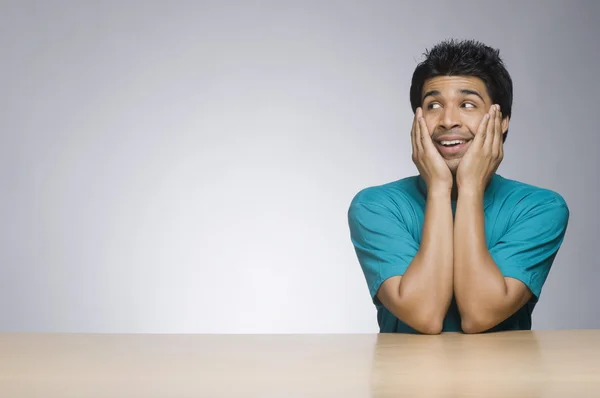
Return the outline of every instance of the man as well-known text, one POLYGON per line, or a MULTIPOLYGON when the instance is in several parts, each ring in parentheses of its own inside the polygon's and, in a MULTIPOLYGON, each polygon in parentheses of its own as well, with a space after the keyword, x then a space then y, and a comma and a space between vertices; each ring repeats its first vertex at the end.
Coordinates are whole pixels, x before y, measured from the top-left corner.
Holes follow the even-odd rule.
POLYGON ((379 332, 395 332, 436 334, 447 331, 471 333, 531 329, 531 315, 555 257, 564 238, 569 217, 568 205, 558 193, 502 177, 495 172, 503 158, 503 144, 507 135, 512 103, 512 81, 497 51, 478 42, 449 40, 441 43, 425 53, 426 59, 417 66, 412 78, 410 101, 415 115, 411 132, 412 158, 420 174, 382 185, 365 188, 355 196, 348 211, 351 238, 378 314, 379 332))

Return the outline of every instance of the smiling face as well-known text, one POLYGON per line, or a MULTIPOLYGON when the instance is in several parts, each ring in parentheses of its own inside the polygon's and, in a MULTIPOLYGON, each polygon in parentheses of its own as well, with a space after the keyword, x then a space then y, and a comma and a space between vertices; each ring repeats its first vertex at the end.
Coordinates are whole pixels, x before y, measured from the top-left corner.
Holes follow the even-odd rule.
MULTIPOLYGON (((460 162, 470 145, 484 116, 493 104, 487 92, 485 84, 481 79, 471 76, 439 76, 427 80, 423 87, 423 98, 422 103, 423 117, 436 147, 446 162, 452 173, 455 174, 460 162)), ((503 133, 507 131, 509 118, 505 117, 502 124, 503 133)))

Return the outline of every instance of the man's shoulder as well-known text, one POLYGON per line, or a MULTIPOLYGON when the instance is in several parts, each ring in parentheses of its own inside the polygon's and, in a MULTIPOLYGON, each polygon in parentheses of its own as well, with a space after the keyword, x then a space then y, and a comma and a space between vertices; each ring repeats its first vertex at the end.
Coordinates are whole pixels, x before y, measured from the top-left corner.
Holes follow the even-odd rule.
POLYGON ((564 197, 555 190, 537 185, 504 177, 500 177, 495 192, 495 201, 500 204, 504 204, 503 208, 507 210, 519 210, 526 211, 535 208, 543 207, 558 208, 564 208, 568 212, 568 206, 564 197))
POLYGON ((419 180, 418 176, 410 176, 382 184, 369 186, 361 189, 354 196, 351 201, 350 207, 359 206, 376 206, 388 208, 397 208, 408 203, 416 201, 420 194, 419 189, 419 180))

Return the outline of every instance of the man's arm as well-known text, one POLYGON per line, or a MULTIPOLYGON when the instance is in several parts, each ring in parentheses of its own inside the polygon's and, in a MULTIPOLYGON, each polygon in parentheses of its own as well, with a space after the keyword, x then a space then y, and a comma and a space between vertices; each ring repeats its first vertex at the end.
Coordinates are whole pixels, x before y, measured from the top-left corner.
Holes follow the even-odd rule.
POLYGON ((417 108, 411 132, 411 139, 413 150, 412 158, 427 186, 427 200, 420 246, 403 275, 390 278, 384 282, 378 292, 377 296, 383 305, 398 318, 416 330, 428 334, 439 334, 443 327, 443 321, 453 295, 453 241, 452 237, 453 227, 451 196, 453 178, 449 168, 433 144, 428 128, 422 116, 422 108, 417 108))
POLYGON ((518 215, 498 242, 488 250, 486 240, 484 209, 484 191, 503 158, 503 134, 508 130, 508 117, 503 118, 499 105, 494 104, 483 118, 477 133, 459 164, 456 175, 458 198, 454 226, 454 293, 461 316, 463 332, 472 333, 486 331, 508 318, 534 297, 538 299, 544 282, 565 235, 570 212, 563 199, 558 195, 542 191, 530 194, 514 205, 522 208, 514 212, 518 215))
POLYGON ((418 251, 403 276, 394 276, 383 282, 378 292, 377 296, 383 305, 398 318, 419 332, 427 334, 437 334, 441 332, 444 318, 450 304, 453 292, 452 282, 453 278, 453 223, 450 196, 450 191, 443 189, 439 191, 430 191, 428 195, 421 243, 418 251))
POLYGON ((454 272, 454 291, 462 320, 463 330, 468 333, 476 333, 488 330, 500 323, 512 315, 530 300, 538 300, 545 280, 565 236, 569 218, 569 210, 563 198, 556 194, 549 194, 546 190, 528 194, 526 198, 515 205, 514 214, 518 214, 506 231, 488 250, 485 237, 483 203, 483 194, 473 194, 464 189, 459 195, 455 219, 454 272))
POLYGON ((459 192, 456 211, 454 230, 454 284, 455 294, 462 321, 462 330, 467 333, 478 333, 490 329, 509 317, 524 305, 531 298, 532 293, 524 283, 516 279, 510 278, 505 278, 493 259, 487 247, 484 221, 483 198, 483 192, 459 192))
POLYGON ((419 332, 429 334, 441 333, 444 318, 452 298, 452 265, 453 257, 451 192, 453 184, 451 171, 435 147, 422 116, 422 108, 417 108, 411 131, 411 139, 413 150, 413 160, 427 186, 427 198, 424 223, 420 245, 410 234, 401 218, 377 199, 357 199, 350 210, 349 219, 353 243, 370 288, 371 295, 402 321, 419 332))
POLYGON ((526 285, 519 280, 505 277, 494 261, 487 247, 486 240, 484 210, 484 194, 487 184, 503 159, 503 133, 508 129, 508 118, 503 118, 499 105, 494 104, 483 118, 476 135, 466 153, 461 160, 457 172, 458 199, 454 224, 454 292, 461 317, 463 331, 469 333, 478 333, 489 329, 512 315, 531 298, 532 293, 526 285))

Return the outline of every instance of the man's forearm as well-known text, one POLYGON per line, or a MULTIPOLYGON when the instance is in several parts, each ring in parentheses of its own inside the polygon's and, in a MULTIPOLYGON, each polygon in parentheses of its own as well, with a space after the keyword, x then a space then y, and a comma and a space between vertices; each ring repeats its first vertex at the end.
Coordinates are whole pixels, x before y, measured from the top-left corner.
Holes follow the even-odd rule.
POLYGON ((450 192, 430 190, 428 194, 420 248, 400 282, 399 291, 400 301, 403 307, 412 309, 410 316, 418 324, 434 324, 440 328, 451 301, 453 290, 453 224, 450 192))
POLYGON ((463 324, 463 329, 484 329, 495 326, 492 320, 502 318, 494 312, 503 307, 496 304, 507 297, 507 287, 504 277, 492 258, 487 247, 483 203, 483 193, 475 191, 466 191, 462 194, 459 190, 454 226, 454 291, 463 324))

